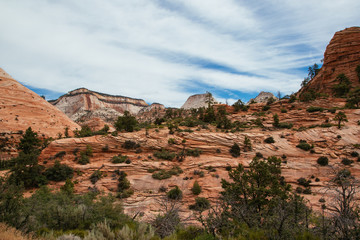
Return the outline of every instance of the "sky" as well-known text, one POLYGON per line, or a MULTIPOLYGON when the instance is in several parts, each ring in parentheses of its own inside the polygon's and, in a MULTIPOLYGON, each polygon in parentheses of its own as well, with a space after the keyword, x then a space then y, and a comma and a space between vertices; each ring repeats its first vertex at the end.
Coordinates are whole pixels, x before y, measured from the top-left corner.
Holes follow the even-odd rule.
POLYGON ((255 96, 261 91, 280 92, 284 95, 298 91, 301 82, 307 74, 307 68, 315 63, 320 64, 326 47, 335 32, 351 26, 359 26, 359 18, 360 0, 304 0, 300 1, 278 0, 251 1, 247 0, 96 0, 0 0, 0 66, 14 78, 47 99, 54 99, 67 92, 77 88, 84 87, 94 91, 143 99, 149 103, 157 102, 169 107, 180 107, 190 95, 211 92, 218 101, 231 104, 238 99, 246 101, 255 96))

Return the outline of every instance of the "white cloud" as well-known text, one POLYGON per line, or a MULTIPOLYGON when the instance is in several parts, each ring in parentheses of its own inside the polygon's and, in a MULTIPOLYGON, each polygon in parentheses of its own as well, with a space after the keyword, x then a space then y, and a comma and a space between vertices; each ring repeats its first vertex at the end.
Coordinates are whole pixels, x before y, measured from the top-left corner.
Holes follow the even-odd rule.
MULTIPOLYGON (((278 91, 289 93, 296 91, 305 73, 293 70, 319 62, 327 44, 335 32, 358 23, 358 11, 360 2, 353 0, 346 0, 333 3, 324 0, 315 2, 308 0, 299 2, 289 1, 265 1, 260 4, 256 2, 228 0, 173 0, 164 1, 154 0, 112 1, 88 0, 70 1, 20 0, 10 1, 0 0, 0 65, 18 80, 32 86, 65 92, 80 87, 86 87, 90 89, 107 93, 142 98, 149 102, 160 102, 170 106, 181 106, 190 94, 182 87, 191 80, 211 87, 243 92, 278 91), (217 63, 244 73, 244 75, 231 73, 217 69, 204 68, 204 63, 195 63, 194 59, 217 63), (186 61, 176 61, 176 53, 191 57, 186 61), (166 52, 175 53, 175 60, 161 55, 166 52)), ((217 96, 223 100, 232 96, 217 96)))

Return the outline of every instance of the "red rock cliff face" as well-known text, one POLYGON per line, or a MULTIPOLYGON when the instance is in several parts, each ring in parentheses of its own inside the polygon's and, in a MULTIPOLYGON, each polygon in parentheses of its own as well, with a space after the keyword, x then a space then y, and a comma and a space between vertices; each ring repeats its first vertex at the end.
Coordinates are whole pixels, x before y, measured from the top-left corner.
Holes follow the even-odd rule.
POLYGON ((88 112, 93 112, 98 111, 97 116, 105 120, 115 118, 119 115, 125 112, 123 111, 128 111, 132 114, 136 114, 145 107, 148 107, 148 105, 144 100, 140 99, 135 99, 127 97, 121 96, 117 96, 109 95, 92 91, 85 88, 81 88, 72 91, 62 96, 55 101, 51 102, 51 103, 62 111, 73 120, 77 120, 79 119, 88 112))
POLYGON ((343 72, 351 81, 353 87, 360 87, 360 82, 356 72, 356 67, 360 65, 360 27, 351 27, 338 32, 337 31, 327 47, 324 56, 324 62, 322 67, 320 71, 316 77, 304 88, 300 90, 300 93, 307 90, 312 89, 316 91, 316 92, 329 94, 331 96, 333 95, 333 91, 332 86, 339 83, 336 81, 336 77, 343 72))
MULTIPOLYGON (((3 138, 16 143, 16 141, 21 135, 21 131, 25 131, 28 127, 32 127, 34 131, 38 132, 40 136, 53 137, 57 137, 58 133, 64 134, 64 129, 68 126, 70 135, 76 128, 80 129, 79 125, 70 120, 65 114, 35 93, 25 87, 15 80, 8 74, 4 70, 0 68, 0 140, 3 138)), ((10 153, 15 149, 8 149, 10 153)))

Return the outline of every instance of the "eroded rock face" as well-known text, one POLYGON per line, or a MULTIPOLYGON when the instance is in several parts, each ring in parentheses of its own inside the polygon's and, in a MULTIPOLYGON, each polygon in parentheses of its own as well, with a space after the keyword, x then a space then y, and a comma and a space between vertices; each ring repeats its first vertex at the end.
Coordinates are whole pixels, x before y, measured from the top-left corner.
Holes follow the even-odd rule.
POLYGON ((145 107, 148 107, 148 105, 145 101, 141 99, 137 99, 121 96, 117 96, 100 93, 89 90, 85 88, 82 88, 71 91, 58 99, 54 101, 51 101, 51 103, 62 111, 73 120, 76 121, 80 120, 82 118, 88 118, 85 120, 89 120, 93 117, 99 117, 108 122, 113 122, 118 116, 123 114, 125 111, 129 111, 131 114, 136 115, 139 111, 145 107))
MULTIPOLYGON (((336 128, 334 118, 335 114, 328 111, 310 113, 305 110, 310 104, 298 102, 291 103, 284 101, 281 106, 279 101, 271 105, 271 114, 267 114, 261 117, 264 127, 249 127, 243 132, 226 133, 218 131, 215 127, 209 125, 209 129, 191 128, 193 132, 180 131, 170 135, 167 128, 152 129, 129 133, 121 133, 117 136, 97 136, 74 139, 75 138, 57 140, 53 142, 43 151, 39 162, 47 161, 48 166, 53 165, 55 153, 66 150, 66 154, 61 161, 82 172, 80 175, 76 174, 73 180, 79 182, 74 186, 77 192, 85 192, 94 187, 101 191, 116 193, 117 183, 116 170, 125 171, 135 193, 130 197, 123 200, 126 212, 133 215, 139 211, 145 213, 144 219, 148 219, 157 214, 159 210, 159 200, 165 196, 160 187, 170 189, 177 185, 183 192, 184 197, 181 202, 182 206, 182 217, 191 216, 192 212, 188 209, 189 205, 194 203, 196 196, 192 194, 191 189, 196 179, 202 188, 201 197, 205 197, 214 203, 222 190, 221 185, 221 178, 228 179, 227 166, 235 167, 240 163, 247 167, 257 152, 261 153, 265 157, 274 156, 283 157, 282 174, 287 182, 293 185, 293 189, 298 188, 297 179, 301 178, 310 179, 312 195, 302 195, 309 200, 315 209, 319 209, 320 205, 318 201, 323 195, 326 182, 334 173, 334 169, 340 169, 345 167, 340 160, 345 157, 357 161, 349 155, 353 151, 360 151, 353 146, 359 143, 360 126, 356 124, 360 114, 359 109, 348 109, 344 110, 349 120, 341 129, 336 128), (181 162, 175 158, 171 161, 154 158, 153 152, 163 148, 178 154, 184 149, 200 149, 202 153, 199 157, 188 156, 181 162), (184 172, 176 176, 162 180, 154 179, 150 170, 155 168, 168 170, 175 166, 179 166, 184 172), (81 165, 76 162, 79 152, 85 150, 87 144, 93 148, 93 155, 88 165, 81 165), (280 122, 294 123, 294 129, 277 129, 272 126, 274 113, 279 114, 280 122), (128 164, 124 163, 115 164, 111 163, 111 158, 117 154, 127 155, 132 162, 128 164), (124 149, 122 145, 127 139, 140 144, 141 151, 124 149), (89 177, 97 168, 104 173, 104 177, 95 184, 91 183, 89 177), (228 151, 234 143, 239 143, 241 150, 240 158, 233 158, 228 151), (313 153, 297 148, 300 140, 305 140, 310 144, 314 144, 313 153), (321 156, 329 157, 329 166, 321 167, 316 160, 321 156), (253 150, 245 152, 244 147, 245 135, 251 140, 253 150), (274 137, 275 143, 271 144, 264 143, 264 139, 270 136, 274 137), (328 127, 320 127, 324 123, 330 123, 335 125, 328 127), (195 174, 196 170, 204 173, 203 177, 195 174), (280 109, 288 109, 287 113, 282 113, 280 109), (170 137, 174 139, 170 145, 169 141, 170 137)), ((240 112, 227 116, 233 121, 250 123, 258 117, 252 113, 262 111, 252 104, 248 112, 240 112)), ((321 99, 310 103, 313 105, 325 107, 343 106, 345 102, 341 99, 321 99)), ((355 162, 351 165, 347 166, 356 177, 360 177, 359 164, 355 162)), ((59 188, 64 183, 52 183, 59 188)))
MULTIPOLYGON (((206 92, 205 94, 198 94, 190 96, 181 108, 186 109, 190 109, 194 108, 194 109, 203 107, 207 107, 208 105, 207 100, 208 96, 206 92)), ((215 104, 217 102, 215 98, 211 97, 212 101, 215 104)))
POLYGON ((0 67, 0 130, 1 138, 6 138, 15 143, 17 139, 21 136, 21 131, 25 131, 29 126, 41 136, 56 138, 59 133, 64 134, 64 130, 67 126, 69 129, 69 133, 72 134, 72 130, 80 129, 79 125, 75 123, 65 115, 65 114, 38 95, 22 85, 14 79, 2 69, 0 67))
POLYGON ((357 75, 356 71, 356 67, 360 65, 360 27, 351 27, 335 33, 335 34, 327 47, 325 52, 323 65, 316 77, 307 84, 307 86, 300 90, 300 94, 303 92, 311 89, 318 93, 324 93, 333 96, 334 94, 332 87, 337 84, 336 77, 343 72, 349 79, 353 87, 360 87, 360 80, 357 75))
POLYGON ((261 91, 258 96, 253 99, 251 99, 250 98, 249 103, 267 103, 269 99, 273 98, 273 99, 277 100, 277 99, 271 92, 267 92, 261 91))

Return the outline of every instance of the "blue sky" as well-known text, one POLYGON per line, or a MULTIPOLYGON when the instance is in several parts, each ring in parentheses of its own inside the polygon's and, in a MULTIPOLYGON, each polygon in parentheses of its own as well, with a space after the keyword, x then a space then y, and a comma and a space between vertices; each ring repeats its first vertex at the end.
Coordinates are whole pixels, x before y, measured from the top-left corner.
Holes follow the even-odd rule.
POLYGON ((53 99, 71 90, 82 87, 105 93, 145 99, 148 103, 159 102, 167 106, 180 107, 186 100, 189 95, 209 91, 220 101, 231 103, 239 99, 246 101, 255 96, 261 91, 280 92, 287 94, 297 91, 303 78, 307 75, 307 67, 315 63, 320 63, 327 45, 335 32, 348 27, 359 25, 360 0, 331 1, 327 0, 312 1, 308 0, 298 1, 192 0, 117 0, 112 1, 90 0, 62 0, 58 1, 36 0, 0 0, 0 66, 17 80, 29 87, 40 95, 45 95, 47 99, 53 99))

